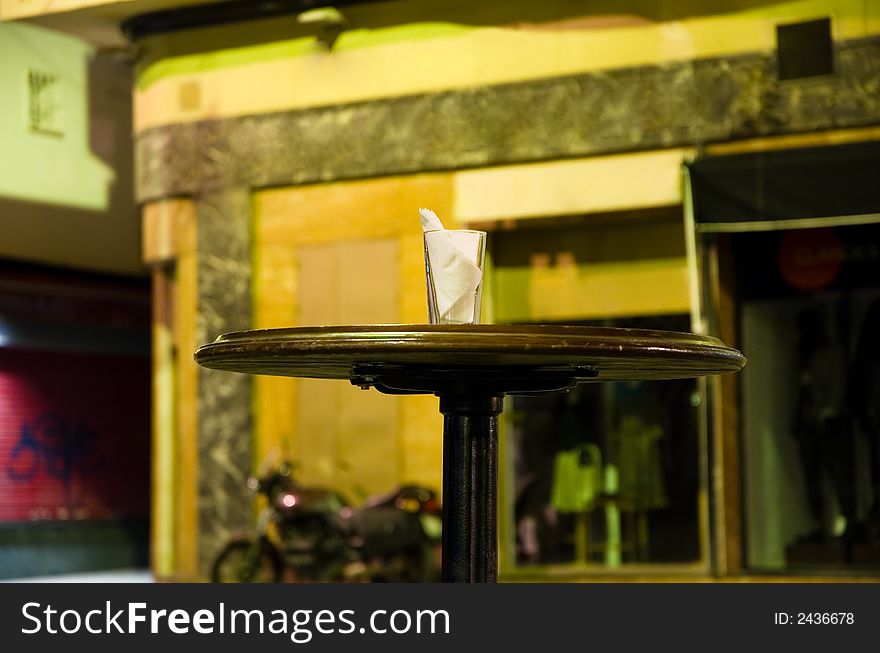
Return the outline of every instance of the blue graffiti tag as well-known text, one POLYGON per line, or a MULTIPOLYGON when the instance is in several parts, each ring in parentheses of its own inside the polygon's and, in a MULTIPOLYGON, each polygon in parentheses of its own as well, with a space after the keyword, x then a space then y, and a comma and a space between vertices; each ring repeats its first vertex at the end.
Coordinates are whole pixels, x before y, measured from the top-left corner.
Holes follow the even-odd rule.
POLYGON ((96 453, 94 445, 96 434, 82 419, 70 419, 51 413, 44 413, 32 422, 22 424, 19 438, 9 456, 6 472, 8 477, 14 481, 29 481, 44 474, 62 481, 67 487, 75 473, 85 474, 95 471, 96 463, 96 453))

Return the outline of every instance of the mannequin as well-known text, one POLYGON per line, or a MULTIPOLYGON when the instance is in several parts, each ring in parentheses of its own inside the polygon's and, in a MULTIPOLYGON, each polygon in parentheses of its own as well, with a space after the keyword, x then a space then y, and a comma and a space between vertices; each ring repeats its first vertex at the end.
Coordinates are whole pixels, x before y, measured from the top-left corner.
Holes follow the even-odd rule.
POLYGON ((829 478, 838 501, 840 512, 846 520, 846 529, 842 537, 848 541, 853 538, 856 513, 856 499, 854 473, 852 421, 848 408, 847 393, 848 360, 845 348, 831 337, 827 322, 816 308, 801 311, 797 319, 798 336, 797 355, 799 378, 798 395, 793 422, 794 436, 797 440, 805 478, 808 503, 812 517, 817 526, 806 538, 813 541, 830 541, 834 535, 829 527, 827 498, 823 488, 823 476, 829 478))
POLYGON ((639 510, 652 510, 668 507, 668 502, 661 453, 662 444, 666 436, 657 418, 659 412, 655 396, 644 382, 619 383, 616 388, 616 398, 618 410, 614 432, 613 458, 618 467, 620 476, 620 495, 625 501, 639 510))

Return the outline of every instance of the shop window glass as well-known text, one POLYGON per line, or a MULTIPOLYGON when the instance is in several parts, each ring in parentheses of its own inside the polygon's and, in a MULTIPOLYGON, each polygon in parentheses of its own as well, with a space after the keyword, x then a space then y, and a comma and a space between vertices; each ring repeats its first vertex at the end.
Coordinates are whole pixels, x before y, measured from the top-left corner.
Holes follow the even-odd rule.
POLYGON ((742 347, 750 362, 741 375, 741 418, 744 467, 745 546, 747 564, 754 569, 804 571, 814 569, 880 567, 880 330, 880 228, 876 225, 794 230, 775 233, 738 235, 732 238, 742 347))
MULTIPOLYGON (((507 423, 512 475, 512 526, 516 566, 551 565, 605 569, 635 564, 692 563, 701 559, 699 498, 701 489, 699 420, 700 400, 695 379, 669 381, 582 384, 570 392, 539 397, 513 397, 507 423)), ((611 320, 579 324, 689 331, 689 318, 685 314, 660 317, 611 320)))

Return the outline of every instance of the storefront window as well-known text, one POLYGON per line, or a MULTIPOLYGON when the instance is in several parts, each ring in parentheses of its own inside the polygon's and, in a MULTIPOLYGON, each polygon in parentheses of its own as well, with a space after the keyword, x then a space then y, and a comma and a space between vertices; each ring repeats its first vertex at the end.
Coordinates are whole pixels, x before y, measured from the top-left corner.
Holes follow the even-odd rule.
POLYGON ((875 567, 880 563, 880 406, 880 227, 876 224, 732 236, 740 317, 742 350, 750 360, 741 377, 747 563, 754 569, 782 570, 875 567))
MULTIPOLYGON (((660 382, 632 382, 584 384, 567 393, 540 397, 514 397, 507 422, 513 483, 511 536, 515 539, 515 566, 552 565, 606 569, 623 565, 661 563, 691 563, 701 559, 701 518, 698 506, 701 485, 698 413, 701 401, 694 379, 660 382)), ((600 322, 602 326, 627 327, 689 331, 689 318, 684 315, 600 322)))

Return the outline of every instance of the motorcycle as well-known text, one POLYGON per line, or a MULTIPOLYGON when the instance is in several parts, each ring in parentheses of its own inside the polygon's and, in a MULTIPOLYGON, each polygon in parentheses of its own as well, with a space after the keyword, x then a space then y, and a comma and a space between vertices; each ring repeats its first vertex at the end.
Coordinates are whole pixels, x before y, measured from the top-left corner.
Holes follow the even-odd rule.
POLYGON ((223 548, 212 565, 212 582, 276 582, 289 577, 298 582, 436 582, 439 573, 440 507, 437 494, 428 488, 412 485, 403 486, 388 494, 371 498, 359 506, 352 506, 337 492, 324 488, 303 486, 295 481, 291 464, 286 462, 261 477, 251 475, 246 483, 250 489, 265 497, 266 505, 260 512, 253 532, 233 538, 223 548))

